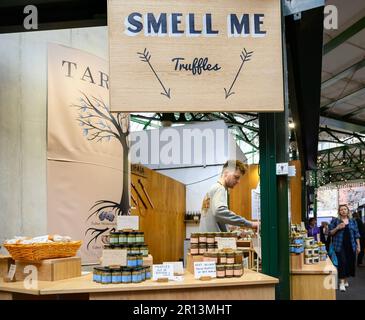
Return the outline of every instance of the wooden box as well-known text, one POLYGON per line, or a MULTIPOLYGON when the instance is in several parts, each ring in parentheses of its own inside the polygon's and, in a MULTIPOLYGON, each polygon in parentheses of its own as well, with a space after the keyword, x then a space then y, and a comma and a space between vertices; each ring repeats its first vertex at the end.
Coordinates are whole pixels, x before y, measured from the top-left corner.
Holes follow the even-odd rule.
POLYGON ((290 256, 290 264, 291 270, 300 270, 303 268, 304 260, 304 253, 298 254, 291 253, 290 256))
POLYGON ((14 264, 14 260, 11 257, 11 256, 0 255, 0 279, 2 279, 8 275, 8 272, 11 264, 14 264))
POLYGON ((194 262, 202 262, 203 260, 203 255, 191 255, 189 252, 187 255, 187 259, 186 268, 189 273, 194 274, 194 262))
POLYGON ((55 281, 77 277, 81 276, 81 257, 68 257, 70 258, 49 259, 43 260, 40 262, 34 262, 16 261, 16 274, 15 276, 17 281, 21 281, 25 279, 31 273, 24 273, 24 268, 27 266, 32 265, 36 267, 38 271, 38 280, 43 281, 55 281))
POLYGON ((153 264, 153 259, 152 255, 148 255, 147 257, 143 257, 143 266, 152 266, 153 264))
POLYGON ((253 248, 252 241, 250 240, 245 240, 239 239, 241 240, 237 240, 237 247, 240 248, 253 248))

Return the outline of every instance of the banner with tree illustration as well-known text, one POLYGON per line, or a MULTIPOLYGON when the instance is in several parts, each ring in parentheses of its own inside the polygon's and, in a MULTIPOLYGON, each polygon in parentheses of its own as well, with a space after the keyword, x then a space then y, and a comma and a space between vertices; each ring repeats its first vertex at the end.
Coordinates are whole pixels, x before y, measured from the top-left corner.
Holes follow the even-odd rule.
POLYGON ((47 181, 48 232, 71 236, 73 239, 82 240, 83 244, 80 251, 83 263, 97 262, 100 256, 102 247, 107 240, 107 235, 116 228, 117 215, 128 213, 129 204, 128 153, 128 115, 121 113, 111 113, 109 103, 109 86, 108 65, 106 61, 83 51, 51 43, 48 48, 48 114, 47 181))

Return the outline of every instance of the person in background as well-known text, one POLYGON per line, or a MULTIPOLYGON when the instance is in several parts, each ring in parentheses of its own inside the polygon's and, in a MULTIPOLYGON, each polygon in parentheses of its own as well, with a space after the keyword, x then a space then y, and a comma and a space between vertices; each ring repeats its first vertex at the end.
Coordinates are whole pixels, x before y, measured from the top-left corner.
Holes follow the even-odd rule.
POLYGON ((310 218, 308 222, 307 233, 308 233, 308 237, 314 237, 314 240, 318 242, 319 240, 320 229, 319 228, 317 225, 317 220, 314 218, 310 218))
POLYGON ((364 252, 365 246, 365 229, 362 219, 361 221, 361 216, 360 212, 355 212, 353 216, 357 224, 359 230, 360 238, 360 252, 357 257, 357 266, 365 266, 363 263, 364 252))
POLYGON ((228 230, 226 225, 230 225, 253 228, 253 229, 257 229, 259 225, 259 222, 250 221, 236 214, 228 209, 227 196, 227 188, 234 188, 239 182, 241 177, 245 174, 247 167, 245 164, 238 160, 230 160, 224 164, 220 179, 214 184, 211 187, 203 200, 201 220, 200 221, 199 232, 227 232, 228 230))
POLYGON ((329 224, 327 221, 323 221, 321 224, 320 229, 320 241, 324 244, 325 244, 327 252, 329 251, 330 239, 331 239, 329 233, 329 224))
POLYGON ((350 212, 347 205, 340 205, 338 211, 338 218, 332 220, 329 226, 330 234, 332 237, 332 241, 338 262, 338 277, 340 281, 339 290, 344 292, 349 285, 347 278, 355 276, 355 262, 356 256, 360 251, 360 236, 356 221, 350 217, 350 212))

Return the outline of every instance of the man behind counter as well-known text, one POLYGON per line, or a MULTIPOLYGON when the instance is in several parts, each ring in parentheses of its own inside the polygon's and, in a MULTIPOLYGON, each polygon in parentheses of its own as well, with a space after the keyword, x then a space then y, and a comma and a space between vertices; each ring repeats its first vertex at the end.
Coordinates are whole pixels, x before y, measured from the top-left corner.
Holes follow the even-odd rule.
POLYGON ((247 167, 244 163, 238 160, 229 160, 224 164, 221 176, 217 183, 214 183, 204 198, 202 208, 202 213, 200 223, 199 232, 227 232, 227 224, 236 226, 247 227, 257 229, 260 223, 256 222, 250 221, 236 214, 228 209, 227 202, 227 188, 234 188, 239 182, 241 177, 245 174, 247 167))

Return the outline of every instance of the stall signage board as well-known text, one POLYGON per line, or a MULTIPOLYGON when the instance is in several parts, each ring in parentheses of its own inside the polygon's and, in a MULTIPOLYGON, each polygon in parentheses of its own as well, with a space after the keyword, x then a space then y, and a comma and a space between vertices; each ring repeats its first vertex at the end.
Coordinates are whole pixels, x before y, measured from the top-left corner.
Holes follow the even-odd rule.
POLYGON ((216 278, 216 263, 212 261, 208 261, 204 262, 194 262, 194 275, 195 279, 198 279, 206 277, 215 278, 216 278))
POLYGON ((159 264, 157 265, 153 265, 152 268, 152 280, 157 281, 155 280, 166 278, 170 280, 173 280, 174 276, 174 268, 173 264, 159 264))
POLYGON ((208 111, 256 111, 261 112, 280 111, 284 110, 283 95, 283 77, 281 15, 280 0, 175 0, 143 0, 139 1, 123 0, 108 0, 109 53, 110 57, 110 97, 111 111, 135 112, 208 111))
POLYGON ((235 238, 217 238, 217 240, 218 250, 227 249, 231 249, 236 250, 237 248, 237 239, 235 238))
POLYGON ((117 216, 117 229, 120 230, 139 230, 139 217, 137 216, 128 216, 122 215, 124 216, 117 216))
POLYGON ((104 249, 102 252, 102 263, 101 263, 103 267, 114 266, 126 266, 127 264, 127 250, 121 249, 123 250, 104 249))

